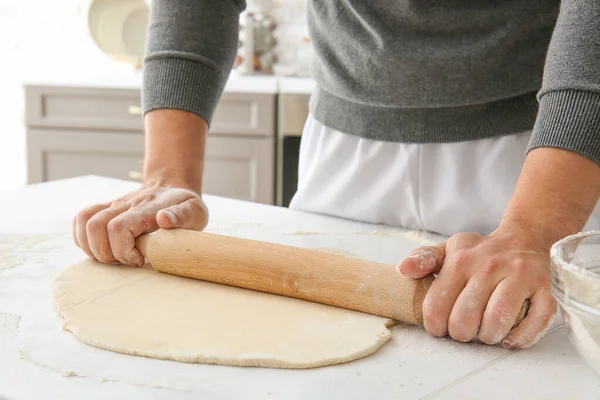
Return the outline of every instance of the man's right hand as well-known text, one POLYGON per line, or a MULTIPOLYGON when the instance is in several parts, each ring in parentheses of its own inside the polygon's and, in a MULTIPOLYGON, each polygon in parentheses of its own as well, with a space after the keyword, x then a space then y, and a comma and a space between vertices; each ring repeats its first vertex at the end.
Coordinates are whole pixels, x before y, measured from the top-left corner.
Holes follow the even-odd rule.
POLYGON ((179 228, 197 230, 203 230, 208 222, 208 210, 202 198, 192 190, 182 187, 174 187, 164 182, 157 181, 144 184, 141 188, 108 203, 97 204, 86 208, 79 212, 73 221, 73 235, 75 243, 89 256, 103 263, 110 263, 119 262, 124 264, 140 266, 144 264, 144 258, 135 247, 135 238, 145 233, 149 233, 161 228, 179 228))

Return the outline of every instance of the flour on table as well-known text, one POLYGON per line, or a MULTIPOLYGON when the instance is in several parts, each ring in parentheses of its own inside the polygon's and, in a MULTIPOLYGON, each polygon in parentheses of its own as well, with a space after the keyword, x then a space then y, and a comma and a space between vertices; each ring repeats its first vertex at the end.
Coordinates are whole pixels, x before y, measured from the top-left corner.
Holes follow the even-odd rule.
POLYGON ((322 251, 327 253, 340 255, 351 258, 359 259, 361 258, 357 255, 353 253, 348 251, 335 248, 325 247, 315 247, 314 250, 322 251))
POLYGON ((68 369, 61 372, 63 373, 61 375, 64 377, 79 377, 79 376, 75 371, 68 369))
POLYGON ((309 368, 341 363, 364 357, 374 352, 390 339, 391 320, 358 312, 301 300, 160 273, 148 267, 139 268, 106 265, 87 259, 65 269, 53 282, 52 293, 58 313, 65 319, 65 328, 74 334, 79 340, 96 347, 127 354, 179 361, 242 366, 257 366, 277 368, 309 368))
POLYGON ((385 237, 393 236, 400 237, 404 239, 414 241, 419 243, 423 246, 429 246, 434 245, 437 243, 430 239, 426 233, 417 231, 379 231, 376 230, 372 231, 339 232, 329 232, 307 231, 295 231, 291 233, 291 235, 308 236, 314 235, 335 236, 357 236, 361 235, 376 236, 387 236, 385 237))
POLYGON ((0 313, 0 333, 7 333, 11 337, 16 336, 19 325, 21 319, 20 315, 4 313, 0 313))
POLYGON ((38 244, 54 239, 58 235, 42 234, 0 234, 0 271, 21 266, 27 259, 27 257, 31 255, 32 251, 38 244))

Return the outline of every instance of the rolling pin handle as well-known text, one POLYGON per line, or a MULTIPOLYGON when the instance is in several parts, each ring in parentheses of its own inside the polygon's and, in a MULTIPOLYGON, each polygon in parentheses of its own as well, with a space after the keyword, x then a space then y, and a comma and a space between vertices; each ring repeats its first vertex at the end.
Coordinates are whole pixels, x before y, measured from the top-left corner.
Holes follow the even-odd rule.
POLYGON ((513 324, 513 328, 517 327, 523 320, 526 317, 529 310, 530 304, 530 300, 526 299, 523 304, 518 314, 514 326, 513 324))
POLYGON ((145 257, 148 258, 151 235, 152 234, 143 234, 136 239, 136 247, 141 254, 145 257))

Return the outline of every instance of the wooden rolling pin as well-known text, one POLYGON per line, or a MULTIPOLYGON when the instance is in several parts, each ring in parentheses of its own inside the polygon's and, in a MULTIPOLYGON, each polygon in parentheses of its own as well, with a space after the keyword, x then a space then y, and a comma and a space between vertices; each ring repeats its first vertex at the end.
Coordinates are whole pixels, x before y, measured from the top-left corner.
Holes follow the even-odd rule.
MULTIPOLYGON (((136 247, 150 262, 153 268, 161 272, 307 300, 376 315, 414 324, 423 324, 422 305, 426 294, 434 278, 430 276, 416 280, 405 278, 391 265, 362 260, 315 250, 187 230, 161 230, 149 235, 143 235, 137 239, 136 247)), ((527 311, 525 303, 517 324, 527 311)))

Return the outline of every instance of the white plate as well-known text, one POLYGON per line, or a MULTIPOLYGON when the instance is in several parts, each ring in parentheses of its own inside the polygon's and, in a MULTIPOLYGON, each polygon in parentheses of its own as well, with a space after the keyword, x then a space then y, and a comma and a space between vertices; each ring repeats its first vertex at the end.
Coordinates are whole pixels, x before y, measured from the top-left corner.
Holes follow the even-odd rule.
POLYGON ((144 56, 149 10, 146 0, 93 0, 88 10, 88 24, 90 33, 97 46, 106 54, 115 59, 140 66, 144 56))

